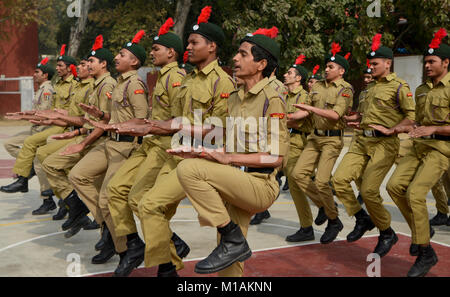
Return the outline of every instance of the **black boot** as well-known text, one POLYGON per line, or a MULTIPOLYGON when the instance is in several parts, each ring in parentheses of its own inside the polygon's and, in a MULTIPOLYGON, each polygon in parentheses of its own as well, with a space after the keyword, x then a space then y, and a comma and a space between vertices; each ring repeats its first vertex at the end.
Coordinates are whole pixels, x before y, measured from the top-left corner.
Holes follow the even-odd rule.
POLYGON ((96 251, 99 251, 103 249, 107 240, 108 236, 110 236, 110 232, 105 222, 103 222, 102 225, 102 229, 101 236, 100 240, 96 243, 95 248, 96 251))
POLYGON ((437 264, 438 260, 437 256, 431 245, 429 245, 426 247, 419 246, 419 254, 415 262, 407 274, 408 277, 421 277, 425 276, 432 267, 437 264))
POLYGON ((94 218, 90 224, 82 228, 85 230, 95 230, 100 228, 100 226, 95 220, 94 218))
POLYGON ((65 223, 63 223, 62 228, 64 231, 69 229, 76 225, 77 225, 78 221, 82 219, 86 222, 85 216, 89 213, 89 210, 81 200, 78 196, 75 190, 74 189, 64 201, 67 205, 69 208, 69 216, 65 223))
POLYGON ((438 211, 436 215, 436 216, 433 217, 429 222, 431 226, 435 226, 446 225, 448 218, 447 214, 441 213, 438 211))
POLYGON ((450 226, 450 217, 449 217, 446 224, 448 226, 450 226))
POLYGON ((127 250, 125 254, 121 260, 118 266, 114 272, 114 277, 125 277, 131 274, 132 270, 140 265, 144 261, 145 251, 145 244, 137 235, 132 239, 127 239, 127 250))
POLYGON ((289 186, 287 178, 282 189, 284 191, 288 191, 289 190, 289 186))
POLYGON ((320 225, 324 224, 327 220, 328 219, 325 213, 324 207, 320 207, 318 213, 318 214, 315 220, 314 221, 316 225, 320 225))
POLYGON ((52 198, 48 198, 43 200, 43 204, 37 209, 33 211, 32 210, 32 215, 42 215, 46 214, 50 211, 56 209, 56 205, 52 198))
POLYGON ((58 205, 59 207, 58 212, 51 218, 54 220, 60 220, 64 219, 68 212, 68 208, 64 202, 64 200, 60 199, 59 200, 58 205))
POLYGON ((352 232, 350 232, 347 236, 347 241, 349 242, 353 242, 360 239, 364 234, 366 232, 372 230, 375 226, 370 217, 365 211, 366 210, 362 209, 357 213, 355 215, 356 219, 356 223, 354 228, 352 232))
POLYGON ((285 240, 288 242, 300 242, 313 240, 315 239, 313 227, 311 226, 306 228, 301 227, 297 232, 291 235, 287 236, 285 240))
POLYGON ((32 165, 32 167, 30 171, 30 173, 28 177, 28 179, 30 179, 36 175, 35 168, 34 170, 34 165, 32 165))
POLYGON ((218 228, 218 231, 221 235, 220 243, 212 252, 208 257, 197 263, 194 270, 196 273, 205 274, 214 273, 224 269, 236 262, 242 262, 251 257, 252 253, 248 245, 247 241, 243 235, 240 227, 232 222, 222 228, 218 228))
POLYGON ((321 237, 319 241, 323 244, 327 244, 332 242, 337 236, 339 232, 343 229, 343 225, 339 218, 333 219, 335 220, 328 219, 328 223, 324 233, 321 237))
POLYGON ((177 255, 181 258, 184 258, 189 254, 190 250, 189 246, 174 232, 171 238, 175 246, 177 255))
POLYGON ((380 230, 380 235, 378 238, 378 242, 375 248, 374 253, 376 253, 381 257, 385 256, 391 249, 394 244, 398 241, 398 238, 396 234, 393 229, 389 227, 387 230, 381 231, 380 230))
POLYGON ((105 263, 116 254, 114 243, 112 237, 110 233, 109 232, 105 243, 99 254, 98 254, 91 259, 91 263, 94 264, 103 264, 105 263))
MULTIPOLYGON (((418 256, 419 254, 419 245, 417 244, 412 243, 410 246, 409 252, 411 256, 418 256)), ((430 224, 430 239, 434 236, 435 232, 435 231, 430 224)))
POLYGON ((255 214, 255 215, 251 221, 250 220, 250 225, 256 225, 261 224, 262 221, 266 219, 270 218, 270 214, 268 210, 265 210, 265 211, 255 214))
POLYGON ((69 238, 75 235, 82 229, 86 226, 92 223, 91 219, 86 215, 82 216, 84 217, 79 217, 70 229, 64 234, 65 238, 69 238))
POLYGON ((176 266, 174 266, 170 261, 169 263, 161 264, 158 267, 157 277, 179 277, 176 270, 176 266))
POLYGON ((41 192, 41 196, 51 198, 54 194, 53 190, 51 188, 47 190, 41 192))
POLYGON ((21 192, 23 193, 28 192, 28 179, 27 177, 19 176, 17 180, 9 185, 0 187, 0 191, 8 193, 12 193, 21 192))
POLYGON ((357 200, 360 205, 364 204, 363 198, 362 197, 360 193, 359 193, 357 197, 357 200))

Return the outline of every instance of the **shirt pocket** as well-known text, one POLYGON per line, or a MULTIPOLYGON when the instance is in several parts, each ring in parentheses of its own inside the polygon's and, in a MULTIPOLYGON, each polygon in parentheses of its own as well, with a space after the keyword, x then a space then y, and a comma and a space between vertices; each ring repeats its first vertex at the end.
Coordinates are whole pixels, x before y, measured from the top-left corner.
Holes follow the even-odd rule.
POLYGON ((384 93, 377 93, 374 97, 375 103, 379 108, 384 109, 398 109, 399 106, 398 105, 396 101, 394 102, 391 95, 384 93))
POLYGON ((202 114, 204 114, 208 112, 212 109, 214 103, 214 99, 211 100, 211 95, 208 93, 202 92, 198 92, 198 91, 192 93, 190 103, 190 111, 193 112, 197 109, 201 109, 202 110, 202 114))
POLYGON ((337 102, 337 98, 334 96, 328 96, 325 101, 325 109, 333 109, 337 102))
POLYGON ((434 120, 438 122, 446 122, 449 118, 450 109, 449 104, 449 99, 445 97, 434 96, 431 100, 431 111, 433 119, 434 120))
POLYGON ((166 96, 164 96, 164 89, 162 88, 157 87, 154 91, 154 98, 153 107, 155 107, 154 104, 156 103, 161 106, 166 108, 169 107, 168 97, 166 96))

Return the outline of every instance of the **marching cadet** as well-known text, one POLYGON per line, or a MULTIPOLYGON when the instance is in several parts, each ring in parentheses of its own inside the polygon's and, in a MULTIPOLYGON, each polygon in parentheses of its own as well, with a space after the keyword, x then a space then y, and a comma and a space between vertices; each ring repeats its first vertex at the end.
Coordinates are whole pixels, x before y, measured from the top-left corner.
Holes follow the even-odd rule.
POLYGON ((311 92, 312 86, 318 81, 324 80, 320 74, 317 74, 318 70, 320 69, 320 65, 316 65, 313 69, 312 71, 312 75, 309 77, 308 82, 308 92, 311 92))
POLYGON ((329 183, 334 165, 344 144, 343 140, 345 124, 343 118, 347 113, 353 102, 353 87, 343 79, 344 74, 348 71, 349 65, 347 58, 337 54, 341 49, 339 44, 333 43, 331 50, 332 54, 325 57, 326 68, 325 73, 326 80, 315 83, 310 93, 311 105, 303 104, 295 104, 300 110, 291 115, 291 119, 301 119, 310 115, 314 129, 314 133, 308 137, 307 143, 292 172, 291 177, 304 192, 319 208, 319 213, 315 220, 316 225, 321 225, 328 219, 328 225, 320 239, 320 243, 327 244, 334 240, 343 227, 338 215, 337 206, 334 201, 332 190, 329 183), (317 171, 314 181, 310 178, 317 166, 317 171))
MULTIPOLYGON (((276 175, 283 165, 283 159, 289 148, 289 139, 286 121, 286 103, 270 85, 268 78, 273 68, 277 65, 280 51, 279 46, 270 36, 277 36, 269 32, 278 31, 275 27, 271 29, 260 29, 242 39, 238 52, 233 59, 237 76, 244 81, 243 87, 231 93, 228 102, 229 115, 233 118, 240 118, 243 122, 255 120, 256 127, 252 127, 252 131, 258 131, 255 139, 268 140, 258 146, 248 131, 244 131, 245 139, 239 139, 240 129, 247 129, 234 122, 231 126, 227 125, 227 129, 234 131, 232 135, 233 141, 227 137, 226 149, 207 149, 200 152, 191 151, 191 157, 201 157, 183 160, 177 167, 178 178, 198 214, 200 226, 209 226, 217 228, 220 239, 218 245, 209 256, 196 264, 195 271, 203 274, 221 271, 237 263, 243 268, 242 262, 250 257, 252 253, 245 238, 250 220, 252 214, 268 208, 277 198, 280 190, 276 175), (262 118, 267 125, 267 135, 262 136, 258 120, 262 118)), ((172 153, 184 155, 183 151, 175 149, 172 153)))
POLYGON ((284 75, 284 82, 287 87, 289 92, 286 98, 288 116, 287 126, 289 128, 290 136, 290 141, 289 152, 286 165, 283 171, 286 173, 287 181, 291 180, 289 189, 297 211, 301 228, 295 233, 286 237, 286 241, 291 242, 299 242, 303 241, 314 240, 314 232, 312 226, 313 219, 310 206, 306 196, 302 190, 296 183, 292 181, 292 172, 307 142, 307 137, 311 131, 311 124, 308 118, 300 120, 290 120, 289 116, 298 110, 292 104, 311 104, 308 93, 303 87, 308 75, 307 69, 301 65, 305 60, 305 55, 300 55, 284 75))
MULTIPOLYGON (((35 93, 32 103, 32 110, 28 111, 12 113, 7 114, 6 118, 18 120, 26 119, 27 120, 39 110, 49 110, 52 104, 54 90, 51 81, 55 73, 55 69, 48 64, 49 58, 44 58, 41 62, 37 64, 33 77, 35 82, 39 87, 35 93)), ((33 163, 33 167, 39 180, 41 197, 43 200, 43 204, 37 209, 32 212, 33 215, 38 215, 47 213, 47 212, 56 208, 56 206, 52 198, 53 193, 47 179, 46 175, 42 169, 41 164, 36 158, 33 163)), ((5 141, 4 145, 5 149, 12 157, 17 158, 21 147, 28 136, 33 135, 48 128, 47 126, 42 126, 33 124, 30 130, 21 133, 5 141)), ((1 187, 1 191, 8 191, 8 187, 1 187)), ((22 190, 28 191, 28 187, 22 190)))
MULTIPOLYGON (((47 144, 47 138, 52 135, 62 133, 66 127, 52 126, 42 131, 34 134, 26 138, 22 147, 20 150, 13 168, 13 172, 18 175, 17 181, 7 186, 1 187, 1 191, 11 193, 20 192, 24 192, 28 191, 28 177, 30 174, 36 154, 37 149, 41 146, 47 144)), ((57 59, 56 71, 60 79, 55 83, 54 88, 55 92, 50 109, 61 109, 68 110, 70 102, 72 91, 78 82, 75 79, 72 73, 73 69, 75 68, 76 62, 74 58, 65 54, 66 45, 61 46, 60 55, 57 59)), ((40 121, 44 119, 43 118, 32 115, 28 118, 40 121)))
MULTIPOLYGON (((127 249, 126 237, 116 235, 114 226, 108 206, 107 185, 114 174, 132 153, 142 142, 142 137, 135 137, 113 133, 108 133, 109 137, 105 138, 92 148, 87 153, 71 170, 68 177, 74 189, 69 195, 78 199, 80 203, 84 205, 80 198, 91 208, 82 211, 85 215, 90 210, 96 213, 100 222, 104 221, 107 226, 115 248, 113 252, 109 245, 110 241, 103 243, 103 248, 99 254, 92 258, 92 263, 97 264, 103 263, 110 259, 116 252, 120 255, 121 261, 125 261, 124 256, 127 249), (104 176, 100 191, 95 187, 94 183, 100 176, 104 176)), ((137 71, 146 61, 146 51, 139 43, 145 32, 141 29, 130 42, 126 43, 114 58, 116 70, 120 75, 109 99, 111 107, 110 115, 106 116, 110 124, 123 122, 134 119, 146 119, 149 113, 148 101, 147 97, 148 91, 145 83, 138 76, 137 71)), ((90 109, 86 109, 92 116, 96 117, 101 121, 107 112, 94 107, 90 109)), ((103 129, 107 124, 90 120, 95 127, 103 129)))
MULTIPOLYGON (((107 186, 109 201, 109 207, 117 236, 125 236, 130 237, 130 244, 137 235, 137 228, 134 218, 133 213, 139 217, 138 204, 144 193, 152 188, 160 171, 164 164, 171 156, 165 151, 171 147, 171 135, 155 135, 144 138, 142 145, 135 151, 131 155, 117 171, 107 186)), ((181 101, 178 97, 182 81, 185 75, 178 66, 177 60, 183 53, 183 42, 175 33, 169 31, 174 23, 172 18, 168 18, 154 38, 150 55, 153 60, 153 65, 161 67, 152 97, 152 106, 151 121, 166 121, 181 115, 181 101)), ((188 255, 189 247, 173 232, 172 239, 180 259, 188 255)), ((127 276, 134 267, 126 266, 115 272, 119 276, 127 276)), ((124 123, 113 124, 114 129, 121 127, 123 131, 132 128, 132 123, 124 123)), ((107 226, 103 230, 109 232, 107 226)), ((139 122, 136 122, 137 127, 139 127, 139 122)), ((181 268, 181 262, 177 265, 181 268)))
POLYGON ((430 227, 428 219, 428 212, 426 202, 426 195, 437 181, 449 167, 450 147, 450 76, 448 72, 450 57, 450 47, 446 44, 442 43, 442 39, 447 35, 445 29, 440 29, 435 35, 424 55, 424 64, 428 80, 416 89, 416 111, 415 123, 408 126, 404 126, 401 132, 407 132, 413 139, 414 144, 410 151, 400 161, 387 185, 387 191, 401 211, 411 230, 412 236, 412 243, 410 249, 410 254, 417 256, 416 261, 407 273, 408 277, 417 277, 426 275, 431 268, 438 262, 437 256, 430 243, 430 227))
MULTIPOLYGON (((224 124, 227 113, 227 102, 230 92, 234 90, 234 84, 232 78, 218 65, 218 49, 224 42, 224 33, 220 27, 208 21, 211 13, 211 6, 205 6, 195 24, 189 32, 187 51, 189 52, 189 62, 196 65, 195 69, 184 79, 179 91, 178 99, 181 103, 183 118, 172 119, 167 121, 150 121, 148 128, 143 130, 141 135, 152 134, 169 135, 180 132, 174 139, 181 134, 183 135, 180 141, 194 143, 194 147, 202 143, 202 137, 212 131, 221 130, 224 124)), ((158 266, 158 276, 177 276, 176 270, 183 269, 182 263, 177 255, 173 251, 172 232, 169 227, 169 223, 174 214, 179 203, 186 195, 177 178, 176 166, 182 159, 177 157, 168 159, 163 165, 153 186, 141 199, 138 205, 139 215, 145 240, 145 245, 136 234, 128 235, 128 244, 134 244, 133 251, 129 261, 124 268, 128 274, 141 263, 145 254, 145 267, 158 266)), ((215 140, 217 145, 223 140, 219 137, 215 140)), ((142 129, 133 129, 137 131, 142 129)))
MULTIPOLYGON (((66 121, 78 128, 71 131, 53 137, 64 144, 56 149, 42 147, 38 151, 38 157, 43 160, 43 165, 53 189, 63 201, 63 204, 68 206, 69 210, 69 217, 62 225, 62 230, 69 230, 65 235, 66 238, 72 237, 82 228, 90 224, 90 219, 86 216, 90 209, 80 200, 76 190, 69 180, 68 173, 73 166, 94 147, 100 144, 105 138, 104 131, 100 129, 94 130, 92 126, 85 122, 90 118, 83 108, 87 104, 94 106, 103 111, 105 120, 109 120, 110 106, 109 98, 116 83, 107 69, 108 65, 112 64, 113 56, 108 49, 103 48, 103 38, 100 34, 96 39, 92 50, 85 59, 87 69, 94 78, 92 78, 90 91, 85 94, 83 100, 75 100, 71 112, 66 116, 56 113, 52 115, 54 119, 66 121)), ((102 218, 96 215, 96 208, 90 211, 94 216, 96 222, 102 223, 102 218)), ((52 143, 46 146, 52 146, 52 143)))
POLYGON ((399 239, 391 226, 391 216, 383 205, 383 200, 380 194, 380 187, 386 175, 394 163, 399 147, 399 139, 393 131, 398 131, 402 126, 413 123, 415 106, 408 84, 394 73, 390 72, 393 59, 393 53, 391 49, 381 45, 382 34, 376 34, 373 39, 371 50, 367 55, 374 80, 367 88, 367 94, 362 105, 362 114, 354 114, 354 120, 360 118, 360 128, 364 131, 357 135, 351 146, 336 170, 333 178, 333 182, 338 198, 344 205, 349 216, 355 216, 356 222, 354 229, 347 236, 347 241, 352 242, 361 238, 365 232, 377 227, 380 233, 374 252, 381 257, 385 256, 399 239), (369 214, 358 203, 350 183, 359 179, 361 180, 360 192, 369 214), (382 128, 379 132, 378 127, 382 128))

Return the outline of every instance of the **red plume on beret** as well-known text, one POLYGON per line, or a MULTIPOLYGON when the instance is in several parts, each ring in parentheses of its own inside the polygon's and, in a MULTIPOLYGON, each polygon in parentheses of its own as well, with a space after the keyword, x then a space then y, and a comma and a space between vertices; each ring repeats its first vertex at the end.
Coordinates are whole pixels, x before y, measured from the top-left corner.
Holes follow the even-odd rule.
POLYGON ((70 68, 72 73, 74 77, 77 77, 77 72, 76 67, 72 64, 71 63, 70 68))
POLYGON ((92 48, 92 50, 96 51, 97 50, 103 48, 103 37, 102 35, 98 35, 95 40, 94 44, 92 48))
POLYGON ((373 52, 376 52, 380 47, 381 46, 381 42, 382 34, 379 34, 379 33, 375 35, 372 40, 372 44, 371 48, 373 52))
POLYGON ((349 52, 343 57, 347 60, 350 58, 351 53, 349 52))
POLYGON ((48 57, 45 58, 38 64, 45 65, 47 64, 49 59, 48 58, 48 57))
POLYGON ((138 44, 143 36, 145 35, 145 31, 144 30, 140 30, 134 37, 132 40, 132 43, 138 44))
POLYGON ((370 63, 368 58, 366 62, 367 68, 370 68, 370 63))
POLYGON ((65 54, 66 44, 63 44, 60 51, 60 56, 66 55, 65 54))
POLYGON ((272 28, 268 29, 264 28, 260 28, 253 33, 253 35, 264 35, 272 39, 276 38, 279 32, 277 27, 273 26, 272 28))
POLYGON ((334 42, 333 41, 331 48, 331 52, 333 56, 334 56, 341 51, 341 48, 339 44, 334 42))
POLYGON ((197 24, 204 23, 208 23, 212 9, 212 7, 210 6, 206 6, 202 9, 197 21, 197 24))
POLYGON ((447 35, 446 29, 442 28, 435 33, 434 37, 429 46, 431 48, 435 49, 439 48, 443 38, 445 38, 447 35))
POLYGON ((313 75, 315 75, 319 69, 320 67, 321 66, 317 65, 313 68, 312 74, 313 72, 313 75))
POLYGON ((188 51, 185 51, 183 57, 183 63, 186 63, 188 60, 188 51))
POLYGON ((166 21, 161 27, 159 31, 158 36, 163 35, 169 32, 170 28, 172 28, 174 24, 174 22, 172 18, 170 16, 166 21))
POLYGON ((297 65, 300 65, 305 62, 306 59, 304 58, 306 58, 305 55, 301 54, 302 55, 299 55, 295 61, 296 66, 297 65))

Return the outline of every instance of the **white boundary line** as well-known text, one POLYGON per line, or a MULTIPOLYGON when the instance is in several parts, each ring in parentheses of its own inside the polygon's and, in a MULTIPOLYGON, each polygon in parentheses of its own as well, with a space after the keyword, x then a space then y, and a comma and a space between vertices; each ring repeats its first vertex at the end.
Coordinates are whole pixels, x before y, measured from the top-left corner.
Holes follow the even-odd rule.
POLYGON ((29 239, 13 244, 5 247, 1 249, 0 248, 0 252, 2 252, 9 249, 23 244, 29 242, 39 239, 48 237, 59 234, 65 233, 67 231, 61 231, 59 232, 52 233, 44 235, 43 235, 29 239))

